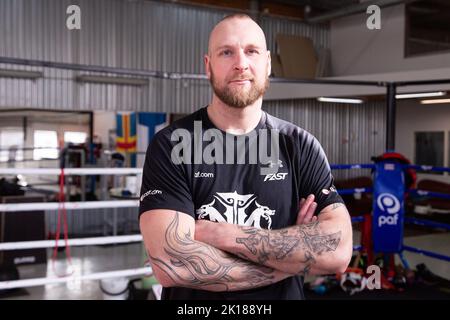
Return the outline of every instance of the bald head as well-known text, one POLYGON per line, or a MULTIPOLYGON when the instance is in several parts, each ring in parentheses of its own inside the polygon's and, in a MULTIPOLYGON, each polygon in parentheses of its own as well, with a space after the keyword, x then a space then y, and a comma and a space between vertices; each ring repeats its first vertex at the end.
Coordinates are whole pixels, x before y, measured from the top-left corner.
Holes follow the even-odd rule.
POLYGON ((211 83, 214 92, 213 101, 220 101, 226 105, 237 108, 244 108, 251 105, 262 103, 262 96, 266 90, 269 84, 268 78, 271 70, 270 61, 270 53, 267 49, 265 35, 259 25, 248 16, 240 14, 226 17, 215 26, 210 35, 209 41, 208 52, 204 57, 205 69, 207 75, 211 83))
POLYGON ((234 14, 225 17, 218 23, 216 25, 210 33, 208 45, 208 54, 211 55, 216 50, 222 46, 232 44, 228 41, 242 41, 242 34, 245 33, 246 37, 254 43, 251 43, 267 51, 266 39, 263 31, 257 23, 249 16, 245 14, 234 14))

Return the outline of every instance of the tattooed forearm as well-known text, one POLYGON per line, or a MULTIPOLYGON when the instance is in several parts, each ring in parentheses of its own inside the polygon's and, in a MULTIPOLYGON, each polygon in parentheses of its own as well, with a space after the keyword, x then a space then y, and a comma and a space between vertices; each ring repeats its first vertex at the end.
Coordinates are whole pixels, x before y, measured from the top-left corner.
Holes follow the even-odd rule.
POLYGON ((243 245, 254 257, 258 263, 267 265, 267 262, 280 261, 286 260, 291 257, 295 257, 302 268, 298 273, 307 274, 311 268, 317 261, 317 257, 326 252, 335 251, 340 242, 341 236, 341 231, 328 234, 322 232, 319 220, 309 224, 295 226, 280 230, 267 230, 248 227, 241 227, 241 230, 248 236, 236 238, 236 243, 243 245))
POLYGON ((254 255, 258 257, 258 263, 263 264, 270 258, 270 255, 274 255, 277 260, 284 258, 295 246, 297 246, 300 240, 294 236, 290 236, 287 234, 288 230, 280 230, 279 236, 273 237, 269 231, 250 227, 240 227, 245 233, 250 235, 245 238, 237 238, 236 242, 243 245, 254 255))
POLYGON ((299 271, 298 270, 298 274, 306 276, 310 271, 313 264, 316 262, 312 253, 308 251, 306 251, 305 254, 305 260, 301 261, 301 267, 299 271))
POLYGON ((208 245, 195 241, 189 232, 181 235, 179 229, 179 212, 175 217, 166 230, 165 235, 164 252, 170 259, 163 259, 156 257, 151 257, 152 261, 177 285, 208 290, 208 287, 215 287, 215 291, 225 291, 252 288, 267 285, 280 280, 280 274, 272 269, 264 266, 257 265, 251 262, 244 260, 208 245))

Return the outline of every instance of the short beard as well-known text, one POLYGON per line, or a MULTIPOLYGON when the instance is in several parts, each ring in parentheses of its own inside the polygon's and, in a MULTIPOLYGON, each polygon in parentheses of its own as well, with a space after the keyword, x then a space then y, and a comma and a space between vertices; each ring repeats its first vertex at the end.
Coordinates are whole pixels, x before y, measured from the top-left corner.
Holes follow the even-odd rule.
POLYGON ((267 75, 262 86, 254 82, 254 80, 251 81, 251 87, 248 92, 240 91, 234 92, 227 86, 221 87, 216 83, 214 73, 210 67, 210 74, 211 72, 210 81, 211 85, 215 94, 222 102, 231 107, 236 108, 241 108, 241 109, 253 104, 256 101, 262 96, 263 96, 269 86, 269 79, 267 75))

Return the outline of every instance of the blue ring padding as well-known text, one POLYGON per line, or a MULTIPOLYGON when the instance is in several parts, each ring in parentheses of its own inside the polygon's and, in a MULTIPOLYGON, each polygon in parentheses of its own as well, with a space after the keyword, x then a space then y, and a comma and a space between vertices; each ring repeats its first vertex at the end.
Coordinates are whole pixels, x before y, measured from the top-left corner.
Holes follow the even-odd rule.
POLYGON ((450 200, 450 194, 442 193, 440 193, 429 191, 417 189, 409 189, 408 192, 409 192, 413 195, 417 196, 428 197, 441 198, 450 200))
POLYGON ((364 217, 362 216, 357 216, 355 217, 351 217, 352 224, 353 223, 358 222, 362 222, 364 221, 364 217))
POLYGON ((433 252, 408 246, 403 246, 403 250, 404 250, 421 254, 435 258, 446 261, 450 262, 450 257, 448 256, 433 252))
POLYGON ((448 167, 438 167, 430 166, 422 165, 424 166, 418 165, 403 165, 404 169, 413 169, 417 171, 423 171, 427 172, 431 171, 438 172, 450 172, 450 168, 448 167))
POLYGON ((408 223, 422 226, 426 226, 436 228, 442 228, 448 230, 450 230, 450 225, 448 224, 442 223, 426 220, 419 219, 410 217, 405 217, 405 223, 408 223))
POLYGON ((353 189, 338 189, 337 192, 341 195, 351 194, 360 193, 369 193, 373 192, 373 188, 355 188, 353 189))
POLYGON ((402 251, 398 253, 399 256, 401 261, 403 264, 405 269, 408 269, 406 270, 410 269, 409 263, 408 262, 406 258, 404 257, 403 252, 404 251, 402 251))
MULTIPOLYGON (((422 165, 403 165, 404 170, 405 169, 413 169, 419 171, 426 171, 445 172, 450 172, 450 167, 438 167, 422 165)), ((375 165, 373 164, 347 164, 349 165, 343 164, 334 164, 329 166, 332 170, 349 169, 375 169, 375 165)))
POLYGON ((375 165, 373 164, 351 164, 347 165, 341 164, 333 164, 335 165, 330 165, 330 168, 335 170, 344 169, 375 169, 375 165))

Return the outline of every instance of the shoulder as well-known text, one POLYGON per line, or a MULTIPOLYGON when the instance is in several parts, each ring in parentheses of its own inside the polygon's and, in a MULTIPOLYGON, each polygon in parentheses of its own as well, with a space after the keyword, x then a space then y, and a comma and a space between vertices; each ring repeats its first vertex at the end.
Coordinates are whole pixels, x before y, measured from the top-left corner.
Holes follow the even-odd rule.
POLYGON ((280 139, 286 140, 291 142, 301 149, 313 146, 319 143, 315 136, 306 130, 290 122, 281 119, 266 113, 267 118, 266 123, 268 129, 273 129, 278 130, 280 135, 280 139))

